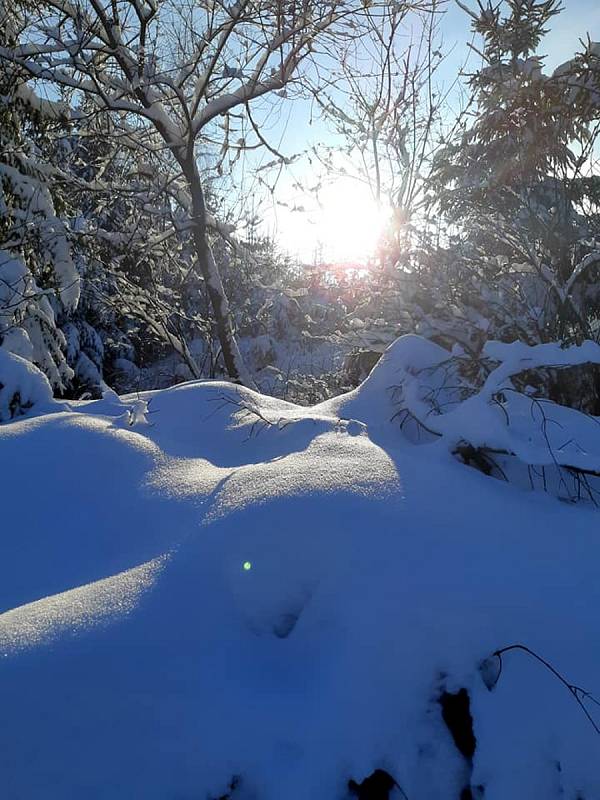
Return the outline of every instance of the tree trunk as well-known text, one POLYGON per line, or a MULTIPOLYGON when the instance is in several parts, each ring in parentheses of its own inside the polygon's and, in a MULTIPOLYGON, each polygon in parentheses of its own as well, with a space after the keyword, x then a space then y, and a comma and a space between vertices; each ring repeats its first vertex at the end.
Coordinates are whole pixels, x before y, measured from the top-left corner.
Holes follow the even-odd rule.
POLYGON ((206 235, 206 207, 199 173, 192 155, 184 166, 184 174, 189 187, 192 203, 192 229, 194 245, 199 266, 206 285, 227 372, 232 380, 250 388, 256 389, 254 381, 243 360, 231 323, 229 304, 223 285, 222 280, 206 235))

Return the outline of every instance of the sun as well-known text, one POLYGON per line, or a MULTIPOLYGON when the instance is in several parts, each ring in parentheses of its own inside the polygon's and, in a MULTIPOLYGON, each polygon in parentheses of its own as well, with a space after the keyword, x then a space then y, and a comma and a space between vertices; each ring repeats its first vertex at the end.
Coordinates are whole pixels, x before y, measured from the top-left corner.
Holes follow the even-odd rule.
POLYGON ((374 252, 389 216, 389 209, 375 202, 368 186, 350 178, 339 178, 324 186, 319 195, 320 210, 314 215, 314 236, 316 243, 322 247, 324 261, 336 261, 365 262, 374 252))
POLYGON ((287 251, 296 255, 306 263, 321 263, 344 262, 365 264, 374 253, 381 235, 390 217, 390 208, 375 201, 368 186, 353 178, 341 176, 325 181, 316 195, 307 192, 281 204, 276 223, 276 236, 287 251))

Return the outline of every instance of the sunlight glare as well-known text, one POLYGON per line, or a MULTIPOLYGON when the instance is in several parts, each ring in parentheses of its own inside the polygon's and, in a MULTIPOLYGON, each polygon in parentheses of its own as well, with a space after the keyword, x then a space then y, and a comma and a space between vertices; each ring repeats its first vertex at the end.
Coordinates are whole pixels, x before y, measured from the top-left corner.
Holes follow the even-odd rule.
POLYGON ((378 206, 367 186, 349 178, 340 178, 323 188, 319 198, 322 207, 315 217, 314 236, 316 244, 322 247, 324 260, 362 262, 373 254, 390 213, 386 208, 378 206))

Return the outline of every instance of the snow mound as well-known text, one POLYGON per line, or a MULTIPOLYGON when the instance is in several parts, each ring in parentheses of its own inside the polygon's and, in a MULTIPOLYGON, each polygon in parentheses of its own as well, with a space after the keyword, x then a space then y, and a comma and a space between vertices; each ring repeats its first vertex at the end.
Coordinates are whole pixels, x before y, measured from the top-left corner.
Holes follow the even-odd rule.
MULTIPOLYGON (((491 479, 455 461, 444 448, 415 446, 398 429, 393 383, 438 367, 449 355, 443 349, 414 338, 396 342, 360 389, 315 407, 304 408, 224 383, 195 381, 162 391, 120 398, 108 392, 98 400, 0 426, 3 511, 0 565, 0 783, 7 798, 55 800, 84 797, 95 800, 227 798, 234 800, 349 800, 351 789, 380 769, 397 781, 389 798, 457 800, 466 790, 487 800, 599 797, 598 734, 569 689, 541 662, 522 648, 503 652, 501 673, 494 652, 516 643, 528 647, 572 683, 600 694, 599 582, 596 575, 600 548, 598 513, 491 479), (468 709, 457 723, 451 708, 468 709)), ((593 719, 597 708, 583 695, 579 698, 593 719)))
POLYGON ((418 336, 403 336, 390 347, 373 373, 358 390, 322 405, 329 413, 352 414, 376 424, 386 420, 395 421, 404 435, 413 442, 431 443, 435 441, 449 452, 470 458, 486 471, 521 485, 542 486, 563 499, 600 502, 600 419, 549 400, 531 387, 524 387, 514 378, 546 368, 557 370, 591 364, 600 364, 600 346, 591 340, 565 349, 553 344, 528 346, 520 342, 506 343, 491 341, 484 346, 482 359, 475 359, 461 351, 451 352, 418 336))

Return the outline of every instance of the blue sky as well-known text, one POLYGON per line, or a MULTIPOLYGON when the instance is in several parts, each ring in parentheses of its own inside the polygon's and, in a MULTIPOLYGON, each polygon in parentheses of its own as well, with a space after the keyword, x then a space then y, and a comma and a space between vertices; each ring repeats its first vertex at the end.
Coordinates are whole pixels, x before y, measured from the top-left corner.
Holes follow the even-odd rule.
POLYGON ((563 0, 564 11, 554 18, 554 23, 543 43, 542 51, 547 53, 547 66, 553 68, 565 61, 579 48, 579 39, 584 38, 587 32, 594 41, 600 40, 600 2, 596 0, 563 0))

